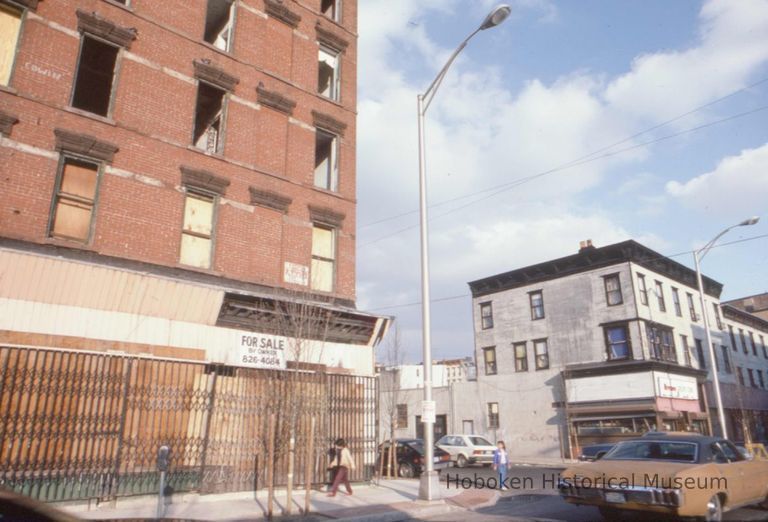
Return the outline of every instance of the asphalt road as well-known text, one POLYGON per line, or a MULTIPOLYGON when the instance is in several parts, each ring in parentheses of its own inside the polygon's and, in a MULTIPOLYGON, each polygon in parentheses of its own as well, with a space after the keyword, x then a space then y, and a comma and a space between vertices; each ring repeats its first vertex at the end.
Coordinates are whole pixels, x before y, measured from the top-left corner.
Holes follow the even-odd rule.
MULTIPOLYGON (((563 468, 547 468, 524 466, 515 466, 510 471, 510 486, 519 486, 503 492, 497 505, 471 512, 461 514, 461 522, 506 521, 516 521, 538 519, 575 522, 595 522, 603 520, 596 508, 569 504, 562 500, 554 487, 558 473, 563 468)), ((458 487, 463 487, 461 480, 469 479, 473 484, 476 479, 478 484, 496 476, 495 472, 489 468, 472 466, 463 469, 451 468, 449 472, 443 472, 444 478, 450 478, 450 484, 459 483, 458 487)), ((768 510, 749 508, 726 513, 723 520, 731 521, 768 521, 768 510)), ((422 519, 437 522, 455 522, 457 513, 448 514, 422 519)), ((635 520, 652 520, 646 517, 640 517, 635 520)))

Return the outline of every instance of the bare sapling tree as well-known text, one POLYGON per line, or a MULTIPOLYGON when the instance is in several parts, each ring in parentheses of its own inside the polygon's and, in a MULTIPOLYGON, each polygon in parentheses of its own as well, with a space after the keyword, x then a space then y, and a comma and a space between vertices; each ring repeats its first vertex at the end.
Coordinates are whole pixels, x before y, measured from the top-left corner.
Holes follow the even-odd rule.
MULTIPOLYGON (((305 464, 304 481, 312 482, 311 472, 315 467, 314 445, 308 440, 317 432, 311 427, 321 425, 321 418, 327 410, 326 395, 323 391, 323 380, 318 371, 323 368, 322 362, 325 343, 333 316, 330 309, 312 301, 309 293, 293 292, 286 298, 274 303, 273 329, 278 336, 284 338, 284 355, 291 365, 286 372, 280 372, 280 378, 268 387, 265 397, 277 418, 274 434, 274 446, 273 461, 268 464, 275 468, 279 462, 286 460, 286 501, 284 513, 291 514, 293 507, 293 490, 298 478, 297 467, 297 441, 303 444, 302 454, 312 465, 305 464)), ((267 486, 273 491, 277 478, 273 472, 273 480, 267 486)))
POLYGON ((380 475, 384 475, 381 471, 386 470, 386 477, 397 477, 397 469, 395 432, 398 427, 398 406, 401 402, 403 395, 400 380, 400 369, 404 360, 404 356, 399 329, 396 322, 387 338, 384 350, 383 358, 384 370, 380 375, 381 400, 382 416, 385 425, 382 431, 389 435, 389 449, 386 453, 382 451, 380 466, 380 475), (385 455, 390 462, 384 463, 385 455))

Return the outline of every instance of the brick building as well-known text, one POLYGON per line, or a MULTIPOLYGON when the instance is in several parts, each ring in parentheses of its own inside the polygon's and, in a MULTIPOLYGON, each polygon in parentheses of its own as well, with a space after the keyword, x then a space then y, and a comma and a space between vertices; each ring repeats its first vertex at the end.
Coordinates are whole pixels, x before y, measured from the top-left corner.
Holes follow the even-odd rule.
MULTIPOLYGON (((0 343, 0 364, 16 365, 22 380, 40 357, 63 369, 62 353, 95 354, 105 360, 132 358, 134 368, 160 360, 189 360, 199 374, 238 379, 250 367, 279 371, 310 367, 322 373, 373 379, 373 349, 386 331, 387 319, 355 309, 355 155, 357 2, 353 0, 0 0, 0 343), (297 313, 308 326, 297 327, 297 313)), ((0 440, 0 472, 7 456, 0 440)), ((85 380, 100 374, 83 370, 85 380)))

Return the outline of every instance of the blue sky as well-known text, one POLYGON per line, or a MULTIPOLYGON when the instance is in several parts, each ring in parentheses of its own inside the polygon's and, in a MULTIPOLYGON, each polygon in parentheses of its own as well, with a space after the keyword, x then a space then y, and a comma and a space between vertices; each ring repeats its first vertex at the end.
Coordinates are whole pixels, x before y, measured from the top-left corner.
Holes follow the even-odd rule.
MULTIPOLYGON (((467 281, 577 252, 579 240, 592 239, 596 247, 632 238, 664 254, 684 252, 701 245, 724 228, 755 214, 764 217, 759 225, 733 230, 724 240, 767 236, 713 250, 703 263, 705 273, 724 283, 724 300, 768 291, 768 0, 656 1, 599 1, 512 0, 512 15, 502 26, 478 34, 455 63, 427 115, 432 298, 433 352, 435 359, 473 354, 472 313, 467 281), (519 185, 516 180, 552 170, 558 170, 519 185)), ((359 4, 358 197, 358 307, 397 317, 407 361, 421 361, 420 292, 415 94, 425 89, 452 51, 482 20, 495 3, 484 0, 361 0, 359 4)), ((692 266, 690 253, 675 259, 692 266)))

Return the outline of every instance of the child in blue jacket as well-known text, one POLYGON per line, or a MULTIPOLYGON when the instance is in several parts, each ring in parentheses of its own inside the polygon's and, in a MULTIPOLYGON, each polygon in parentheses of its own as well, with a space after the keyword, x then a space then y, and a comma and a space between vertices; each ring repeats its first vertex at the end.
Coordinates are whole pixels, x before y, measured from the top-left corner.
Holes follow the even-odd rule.
POLYGON ((510 464, 504 441, 497 441, 497 448, 494 452, 493 457, 493 469, 499 471, 499 488, 503 490, 509 489, 506 485, 506 483, 508 468, 510 464))

